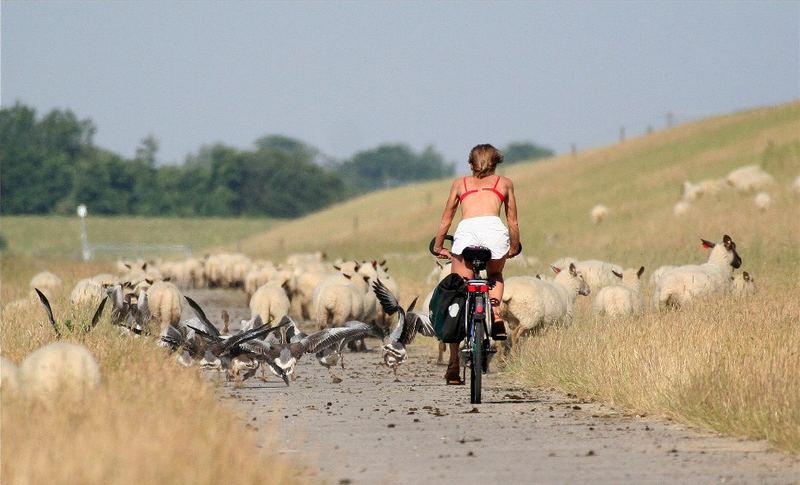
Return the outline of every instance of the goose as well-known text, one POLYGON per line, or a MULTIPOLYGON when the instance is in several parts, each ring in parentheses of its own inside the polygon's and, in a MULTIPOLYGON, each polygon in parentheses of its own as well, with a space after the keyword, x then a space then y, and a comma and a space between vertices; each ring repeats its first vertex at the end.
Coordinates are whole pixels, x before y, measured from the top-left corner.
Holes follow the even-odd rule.
MULTIPOLYGON (((45 311, 48 319, 58 339, 62 338, 62 334, 57 323, 56 323, 49 300, 47 298, 38 288, 34 288, 45 311)), ((83 324, 78 328, 81 332, 86 333, 90 332, 97 324, 103 312, 108 297, 104 297, 100 303, 88 325, 83 324)), ((73 328, 71 320, 67 320, 63 325, 71 331, 73 328)))
POLYGON ((401 307, 397 299, 379 279, 373 283, 373 289, 384 311, 388 316, 398 312, 398 321, 393 331, 388 337, 388 342, 382 347, 384 363, 394 371, 395 382, 399 382, 397 375, 397 368, 408 359, 406 347, 412 342, 418 332, 425 336, 431 337, 435 336, 434 329, 428 316, 413 311, 418 298, 415 298, 406 310, 401 307))
POLYGON ((257 339, 262 339, 275 332, 280 330, 290 322, 282 322, 273 328, 263 324, 259 316, 254 317, 252 328, 227 337, 222 336, 217 328, 209 321, 201 307, 193 300, 187 296, 183 296, 197 316, 197 320, 187 321, 187 327, 193 330, 208 343, 203 358, 206 362, 210 362, 221 367, 227 367, 228 375, 234 378, 234 386, 239 387, 244 380, 253 376, 262 362, 267 364, 274 373, 288 385, 288 376, 274 361, 274 357, 261 355, 248 348, 247 343, 257 339))
POLYGON ((349 341, 375 334, 375 327, 364 322, 352 321, 343 327, 336 327, 324 329, 309 335, 300 332, 295 322, 288 316, 284 316, 279 326, 286 326, 285 336, 281 338, 273 334, 262 340, 250 340, 242 347, 254 353, 274 359, 275 364, 295 381, 297 375, 295 371, 297 362, 304 354, 309 353, 315 354, 319 363, 330 371, 334 382, 341 382, 341 379, 334 375, 332 369, 340 359, 342 347, 349 341))

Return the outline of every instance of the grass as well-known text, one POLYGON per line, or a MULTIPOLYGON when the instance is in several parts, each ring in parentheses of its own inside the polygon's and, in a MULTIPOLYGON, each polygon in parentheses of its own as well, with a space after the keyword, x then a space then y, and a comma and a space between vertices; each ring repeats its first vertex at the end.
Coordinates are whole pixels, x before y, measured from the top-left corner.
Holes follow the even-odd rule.
MULTIPOLYGON (((87 220, 87 231, 90 242, 94 244, 129 244, 188 245, 195 253, 226 244, 236 245, 236 242, 250 235, 260 233, 276 225, 277 221, 264 218, 174 218, 89 216, 87 220)), ((79 217, 47 216, 4 216, 0 221, 0 230, 8 243, 8 251, 17 254, 40 257, 61 258, 66 257, 76 259, 80 257, 81 247, 79 217)), ((99 252, 96 256, 107 259, 123 256, 151 255, 154 251, 130 250, 124 253, 99 252)), ((184 256, 180 251, 172 256, 184 256)))
MULTIPOLYGON (((32 403, 3 389, 0 423, 0 475, 5 485, 38 483, 75 484, 185 483, 214 484, 227 482, 236 477, 236 483, 292 483, 301 481, 299 465, 283 459, 231 410, 216 400, 213 383, 194 370, 181 367, 149 339, 123 337, 109 325, 108 311, 98 327, 86 336, 67 335, 64 340, 84 344, 98 360, 102 374, 102 385, 83 401, 76 403, 55 395, 48 405, 32 403)), ((33 350, 56 339, 38 303, 7 306, 9 295, 23 295, 28 291, 27 280, 34 269, 29 260, 5 257, 3 261, 4 305, 0 343, 1 354, 18 365, 33 350)), ((68 290, 77 278, 87 276, 101 269, 101 265, 62 262, 55 268, 65 280, 64 289, 51 299, 57 320, 88 321, 93 309, 68 310, 68 290)), ((258 422, 255 426, 269 426, 268 422, 258 422)))
MULTIPOLYGON (((585 397, 608 400, 635 410, 667 414, 681 420, 732 434, 767 440, 781 449, 800 452, 800 308, 796 300, 800 287, 800 200, 789 192, 789 185, 800 172, 800 101, 703 120, 609 146, 538 162, 505 167, 503 172, 514 180, 520 211, 520 227, 526 255, 540 261, 533 268, 510 265, 505 274, 548 272, 547 263, 563 256, 612 261, 627 267, 646 266, 645 279, 658 265, 703 262, 706 257, 698 238, 718 240, 726 233, 734 237, 744 262, 742 269, 753 274, 761 291, 748 301, 725 297, 661 315, 648 310, 641 319, 598 321, 589 315, 589 299, 581 299, 573 325, 554 328, 530 340, 509 367, 517 377, 530 385, 556 386, 585 397), (731 169, 748 164, 761 164, 779 182, 768 190, 775 202, 769 211, 757 212, 751 196, 728 191, 696 202, 687 216, 677 219, 671 214, 683 181, 725 176, 731 169), (590 223, 589 210, 599 202, 611 208, 611 218, 597 227, 590 223)), ((369 194, 243 240, 240 247, 249 254, 278 260, 290 252, 322 250, 334 256, 387 260, 402 288, 404 301, 426 293, 432 287, 424 281, 433 264, 426 252, 428 240, 434 235, 450 181, 443 180, 369 194)), ((647 301, 653 290, 644 286, 647 301)))

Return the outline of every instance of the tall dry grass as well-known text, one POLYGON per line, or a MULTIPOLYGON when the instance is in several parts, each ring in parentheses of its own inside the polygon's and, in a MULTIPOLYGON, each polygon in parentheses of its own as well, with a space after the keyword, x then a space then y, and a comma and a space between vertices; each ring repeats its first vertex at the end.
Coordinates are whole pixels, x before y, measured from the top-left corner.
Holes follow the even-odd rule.
MULTIPOLYGON (((87 336, 69 335, 63 340, 85 344, 98 360, 102 373, 102 385, 79 404, 55 395, 48 405, 36 404, 3 390, 0 423, 0 481, 5 484, 28 484, 43 483, 66 484, 195 483, 201 484, 236 483, 288 483, 300 481, 299 466, 284 459, 215 398, 213 383, 199 374, 197 370, 182 368, 150 339, 125 337, 111 327, 107 316, 87 336)), ((39 304, 20 304, 3 312, 0 336, 0 352, 18 365, 31 351, 55 339, 39 304)), ((70 319, 74 322, 90 319, 93 309, 68 309, 68 288, 51 300, 58 321, 70 319)), ((28 288, 22 288, 7 293, 24 293, 28 288)), ((268 427, 268 422, 256 422, 257 427, 268 427)))
POLYGON ((739 299, 731 296, 705 300, 684 309, 662 313, 648 311, 641 318, 594 318, 585 307, 572 324, 550 328, 541 335, 526 341, 508 367, 515 376, 532 385, 552 385, 585 397, 611 401, 631 409, 670 416, 725 433, 767 440, 782 449, 800 453, 800 300, 783 296, 800 288, 766 285, 757 296, 739 299))

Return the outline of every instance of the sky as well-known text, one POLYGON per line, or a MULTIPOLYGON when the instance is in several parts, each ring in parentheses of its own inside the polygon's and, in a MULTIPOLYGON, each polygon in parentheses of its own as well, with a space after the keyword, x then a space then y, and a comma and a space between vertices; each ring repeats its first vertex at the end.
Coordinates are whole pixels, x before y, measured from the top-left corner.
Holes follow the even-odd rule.
POLYGON ((55 108, 69 108, 82 118, 91 118, 98 128, 95 143, 131 157, 143 136, 154 135, 160 142, 159 162, 179 162, 203 145, 219 142, 245 149, 264 134, 283 134, 300 139, 339 159, 386 142, 405 142, 418 150, 431 143, 451 161, 464 162, 471 147, 482 142, 499 146, 525 139, 565 153, 573 142, 580 148, 613 143, 624 125, 629 137, 666 124, 666 112, 673 112, 677 122, 800 98, 800 2, 511 2, 198 2, 24 2, 3 0, 0 9, 0 101, 6 107, 18 101, 35 107, 40 114, 55 108))

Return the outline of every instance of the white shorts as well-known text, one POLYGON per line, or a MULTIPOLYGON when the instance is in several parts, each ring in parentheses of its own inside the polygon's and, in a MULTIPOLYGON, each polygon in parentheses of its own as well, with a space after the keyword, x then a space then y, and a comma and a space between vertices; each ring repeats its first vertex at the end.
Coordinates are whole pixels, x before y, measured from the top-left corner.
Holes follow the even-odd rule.
POLYGON ((495 216, 482 216, 461 220, 454 234, 454 241, 451 249, 451 253, 460 255, 467 246, 484 246, 491 250, 493 260, 498 260, 506 256, 510 248, 510 239, 508 230, 499 217, 495 216))

